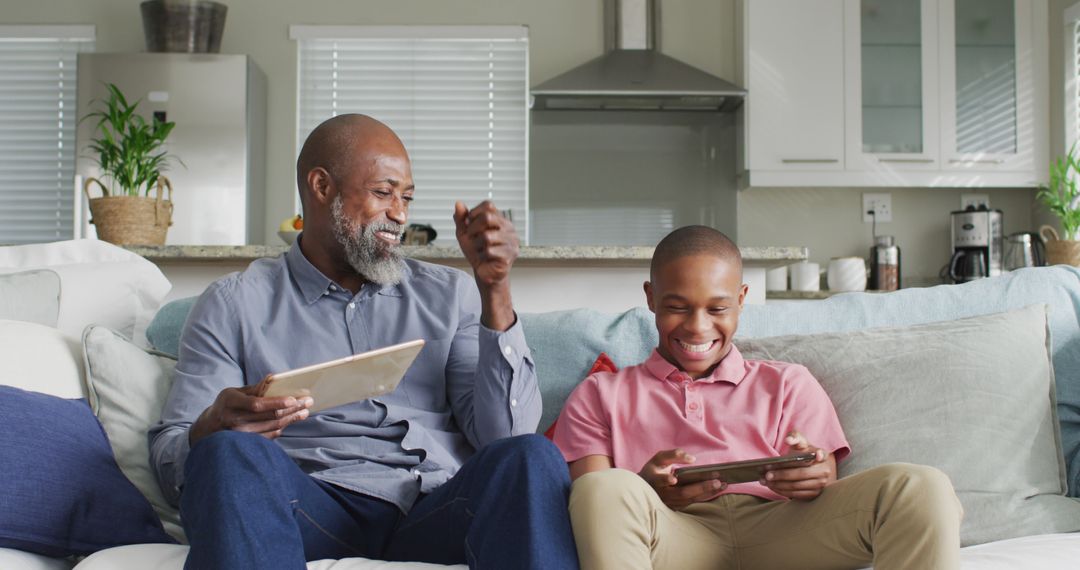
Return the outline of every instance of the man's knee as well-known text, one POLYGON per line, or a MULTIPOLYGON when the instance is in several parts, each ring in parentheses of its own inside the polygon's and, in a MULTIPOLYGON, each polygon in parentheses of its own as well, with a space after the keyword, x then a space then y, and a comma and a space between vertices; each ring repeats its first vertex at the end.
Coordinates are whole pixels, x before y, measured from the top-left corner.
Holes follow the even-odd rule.
POLYGON ((549 440, 540 434, 528 434, 503 439, 492 443, 484 450, 496 461, 514 463, 532 470, 539 469, 553 469, 560 472, 566 472, 566 462, 558 448, 549 440))
POLYGON ((186 471, 212 465, 212 470, 218 473, 233 466, 240 468, 266 469, 280 457, 287 457, 276 442, 257 434, 228 430, 222 430, 205 437, 197 442, 191 449, 185 467, 186 471))

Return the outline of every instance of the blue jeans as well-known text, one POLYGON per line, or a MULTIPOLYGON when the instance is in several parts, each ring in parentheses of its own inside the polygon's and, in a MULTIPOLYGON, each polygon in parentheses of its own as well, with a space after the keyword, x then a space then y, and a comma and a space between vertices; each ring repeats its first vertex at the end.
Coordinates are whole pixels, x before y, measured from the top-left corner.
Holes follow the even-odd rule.
POLYGON ((181 498, 181 515, 191 547, 185 569, 302 569, 309 560, 355 557, 448 564, 467 563, 470 568, 528 568, 577 569, 577 556, 567 510, 570 483, 565 461, 556 448, 540 435, 526 435, 495 441, 480 450, 464 464, 455 476, 433 492, 420 498, 406 516, 388 502, 335 487, 304 474, 275 442, 254 434, 225 431, 204 438, 192 448, 185 466, 185 484, 181 498))

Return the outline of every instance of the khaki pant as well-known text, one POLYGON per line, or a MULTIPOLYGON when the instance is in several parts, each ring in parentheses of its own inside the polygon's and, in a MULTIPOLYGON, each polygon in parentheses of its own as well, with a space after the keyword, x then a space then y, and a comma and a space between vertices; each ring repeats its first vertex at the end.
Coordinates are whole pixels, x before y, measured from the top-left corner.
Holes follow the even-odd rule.
POLYGON ((873 564, 875 569, 955 569, 959 567, 959 527, 962 510, 947 476, 934 468, 908 464, 891 464, 871 469, 837 481, 812 501, 768 501, 754 496, 730 494, 677 511, 667 508, 646 481, 628 470, 612 469, 589 473, 574 481, 569 506, 582 568, 586 570, 665 569, 814 569, 858 568, 873 564))

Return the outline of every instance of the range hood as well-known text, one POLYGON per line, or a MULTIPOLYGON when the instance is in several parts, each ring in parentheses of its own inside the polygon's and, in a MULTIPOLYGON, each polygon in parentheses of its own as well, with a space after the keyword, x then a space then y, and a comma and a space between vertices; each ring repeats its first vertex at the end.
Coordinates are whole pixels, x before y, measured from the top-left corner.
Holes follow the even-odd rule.
POLYGON ((747 90, 659 52, 659 0, 604 0, 605 54, 539 85, 532 90, 533 101, 532 108, 536 110, 622 110, 731 112, 740 107, 747 90))

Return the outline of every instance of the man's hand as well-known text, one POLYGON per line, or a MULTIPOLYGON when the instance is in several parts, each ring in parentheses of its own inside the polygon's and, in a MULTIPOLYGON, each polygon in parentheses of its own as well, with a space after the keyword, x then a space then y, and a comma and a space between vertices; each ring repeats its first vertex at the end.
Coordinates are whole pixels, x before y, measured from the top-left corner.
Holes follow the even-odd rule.
POLYGON ((461 202, 456 203, 453 217, 456 225, 456 235, 463 254, 472 267, 482 300, 481 322, 490 329, 501 331, 509 329, 515 321, 510 294, 509 279, 510 269, 518 254, 519 241, 512 223, 501 214, 491 201, 485 201, 470 210, 461 202))
POLYGON ((308 410, 314 403, 311 397, 265 397, 259 396, 264 389, 263 383, 239 388, 228 388, 220 392, 214 403, 203 412, 189 430, 189 443, 193 446, 197 441, 218 431, 229 429, 239 431, 257 433, 271 439, 279 437, 283 429, 293 423, 307 418, 309 414, 308 410))
POLYGON ((639 474, 657 493, 666 506, 674 510, 681 510, 692 504, 710 500, 726 487, 726 483, 716 480, 705 481, 676 487, 677 479, 673 473, 673 466, 677 464, 692 464, 696 458, 679 449, 657 452, 642 468, 639 474))
POLYGON ((786 436, 785 441, 791 452, 815 452, 815 461, 807 467, 783 468, 769 468, 761 482, 765 486, 777 493, 790 499, 809 500, 816 498, 825 487, 836 481, 836 464, 834 455, 811 445, 801 433, 794 431, 786 436))

